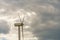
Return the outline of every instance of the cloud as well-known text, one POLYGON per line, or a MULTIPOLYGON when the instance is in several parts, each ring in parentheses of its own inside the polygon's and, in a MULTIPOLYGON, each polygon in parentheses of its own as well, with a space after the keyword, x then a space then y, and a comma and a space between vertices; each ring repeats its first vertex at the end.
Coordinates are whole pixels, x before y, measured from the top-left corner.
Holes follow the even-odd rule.
MULTIPOLYGON (((36 36, 38 38, 38 40, 60 40, 60 33, 59 30, 60 30, 60 25, 59 24, 60 24, 60 13, 59 10, 60 10, 60 3, 59 3, 59 0, 0 0, 0 16, 4 16, 4 17, 7 16, 9 20, 8 21, 10 20, 10 22, 12 22, 12 20, 14 20, 14 18, 17 18, 17 13, 16 13, 17 11, 22 11, 20 9, 23 9, 23 12, 30 16, 27 16, 26 20, 29 21, 27 23, 30 22, 30 25, 29 26, 31 26, 31 28, 30 29, 26 29, 29 30, 29 32, 32 31, 33 35, 36 36), (8 17, 9 15, 11 18, 8 17), (35 14, 35 15, 34 14, 35 14), (30 30, 31 29, 31 30, 30 30)), ((0 27, 0 33, 4 33, 5 34, 8 33, 9 31, 10 30, 11 34, 9 33, 7 36, 9 37, 6 37, 7 38, 10 37, 9 35, 13 35, 14 36, 8 39, 11 39, 11 40, 13 39, 15 40, 13 37, 15 37, 16 38, 16 32, 15 33, 16 29, 14 27, 11 27, 12 29, 11 30, 9 29, 9 27, 6 21, 4 20, 2 21, 1 19, 0 22, 1 23, 0 26, 2 26, 2 27, 0 27), (2 24, 3 24, 3 25, 2 24)), ((18 20, 17 21, 18 21, 18 20)))
MULTIPOLYGON (((46 34, 42 34, 43 40, 52 40, 50 39, 55 40, 60 40, 60 34, 59 30, 60 30, 59 28, 55 29, 50 29, 49 31, 49 28, 46 32, 45 30, 46 34)), ((43 33, 44 33, 44 32, 43 31, 43 33)))
POLYGON ((5 34, 9 33, 10 29, 9 26, 5 20, 0 20, 0 35, 1 33, 5 34))
MULTIPOLYGON (((60 16, 59 12, 55 13, 51 12, 53 11, 49 12, 49 9, 48 11, 44 11, 40 13, 37 13, 38 16, 37 17, 38 19, 37 20, 35 19, 33 23, 32 21, 32 26, 31 24, 32 28, 31 26, 33 34, 35 34, 35 35, 38 39, 39 40, 60 40, 60 33, 59 35, 60 31, 59 33, 60 25, 58 24, 60 24, 59 20, 60 22, 60 20, 59 16, 60 18, 59 14, 60 16), (39 16, 39 14, 40 14, 40 15, 39 16)), ((54 12, 56 12, 55 10, 54 12)))
POLYGON ((3 37, 1 38, 0 39, 1 40, 7 40, 7 39, 3 37))

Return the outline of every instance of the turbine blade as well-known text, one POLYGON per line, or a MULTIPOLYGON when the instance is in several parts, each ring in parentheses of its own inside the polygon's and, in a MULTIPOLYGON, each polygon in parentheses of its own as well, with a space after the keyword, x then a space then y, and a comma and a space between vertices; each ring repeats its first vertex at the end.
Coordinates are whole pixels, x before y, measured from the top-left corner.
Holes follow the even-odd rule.
POLYGON ((18 14, 19 20, 21 23, 21 17, 19 13, 18 14))
POLYGON ((22 24, 24 22, 25 16, 24 16, 22 20, 22 24))

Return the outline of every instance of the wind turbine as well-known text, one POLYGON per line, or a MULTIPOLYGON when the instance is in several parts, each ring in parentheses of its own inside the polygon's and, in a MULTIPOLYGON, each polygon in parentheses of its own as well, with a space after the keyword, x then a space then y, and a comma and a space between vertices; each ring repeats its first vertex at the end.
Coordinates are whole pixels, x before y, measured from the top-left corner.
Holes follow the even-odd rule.
POLYGON ((19 21, 21 22, 13 24, 18 27, 18 40, 21 40, 21 30, 20 30, 22 27, 22 39, 24 40, 24 36, 23 29, 24 21, 25 15, 22 20, 21 17, 19 13, 18 12, 19 21))

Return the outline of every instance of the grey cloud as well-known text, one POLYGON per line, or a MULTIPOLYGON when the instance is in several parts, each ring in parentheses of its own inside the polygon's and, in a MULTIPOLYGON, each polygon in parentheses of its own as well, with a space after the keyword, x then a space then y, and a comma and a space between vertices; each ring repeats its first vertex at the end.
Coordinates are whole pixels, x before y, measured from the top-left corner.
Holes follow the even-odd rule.
POLYGON ((50 39, 55 40, 60 40, 60 34, 59 30, 60 30, 59 28, 55 29, 49 29, 51 30, 48 29, 46 33, 46 34, 43 35, 43 39, 46 40, 50 39))
POLYGON ((0 1, 1 3, 0 4, 4 4, 2 5, 8 4, 8 6, 13 6, 13 5, 20 8, 23 7, 24 8, 26 6, 34 4, 36 5, 40 5, 42 2, 42 4, 49 3, 49 1, 47 0, 2 0, 4 1, 0 1))
POLYGON ((6 34, 9 33, 10 29, 8 23, 4 20, 0 20, 0 33, 6 34))
MULTIPOLYGON (((3 0, 3 1, 0 1, 1 2, 0 4, 2 3, 2 4, 4 5, 4 4, 8 4, 8 6, 15 6, 20 8, 23 7, 24 8, 25 6, 32 5, 33 3, 34 5, 45 5, 45 4, 48 4, 49 5, 50 4, 58 5, 53 3, 54 2, 54 0, 3 0), (51 1, 52 3, 49 2, 51 1), (5 3, 3 4, 3 3, 5 3), (53 1, 53 2, 52 1, 53 1)), ((56 1, 56 0, 55 0, 56 1)))
MULTIPOLYGON (((38 38, 38 40, 40 40, 40 38, 43 38, 41 40, 60 40, 60 32, 59 31, 60 30, 60 25, 59 24, 60 24, 60 12, 59 13, 56 10, 58 10, 58 9, 60 10, 59 8, 60 8, 60 3, 58 2, 58 3, 55 3, 55 1, 54 0, 53 1, 50 1, 50 0, 48 1, 48 0, 3 0, 2 2, 0 1, 1 3, 0 4, 2 6, 2 8, 6 8, 6 12, 3 13, 3 14, 5 13, 7 14, 10 15, 10 14, 13 14, 12 12, 13 12, 13 11, 15 12, 17 8, 17 10, 21 8, 27 10, 27 11, 33 11, 36 12, 37 15, 39 16, 37 17, 38 19, 34 20, 31 25, 32 27, 31 28, 33 29, 32 32, 34 34, 34 36, 36 36, 38 38), (58 23, 58 24, 54 25, 54 23, 53 23, 52 24, 50 23, 50 24, 48 24, 49 23, 49 21, 52 21, 56 23, 58 23), (54 7, 52 8, 52 11, 48 12, 50 10, 48 9, 49 8, 49 6, 51 6, 54 7), (41 26, 41 24, 45 24, 45 25, 41 26), (3 3, 5 3, 4 5, 3 3), (53 8, 55 8, 54 10, 53 8), (53 2, 51 3, 51 2, 53 2), (47 7, 45 8, 45 7, 47 7), (53 12, 53 11, 55 11, 53 12), (50 26, 52 26, 50 27, 50 26), (51 28, 51 27, 53 27, 51 28), (48 7, 47 6, 48 6, 48 7), (15 11, 14 11, 15 10, 15 11)), ((3 20, 1 24, 2 27, 0 27, 0 30, 2 30, 2 31, 0 31, 0 33, 6 33, 9 32, 9 28, 7 27, 7 24, 3 20), (5 28, 4 25, 6 26, 5 28), (2 24, 4 24, 3 26, 2 24), (5 24, 6 24, 6 25, 5 24), (3 28, 4 27, 4 28, 3 28), (6 29, 7 28, 7 29, 6 29)), ((51 7, 50 8, 51 9, 51 7)))
POLYGON ((3 37, 1 38, 0 39, 1 40, 7 40, 7 39, 3 37))
MULTIPOLYGON (((4 8, 4 7, 8 9, 7 11, 9 12, 10 10, 16 10, 16 9, 20 9, 21 8, 26 10, 28 9, 28 10, 31 10, 31 11, 34 10, 36 12, 36 11, 39 12, 39 11, 41 12, 41 10, 43 11, 40 6, 39 6, 44 5, 44 6, 47 6, 51 4, 48 4, 49 3, 48 0, 3 0, 3 1, 2 0, 0 4, 2 3, 5 3, 1 5, 5 6, 3 7, 4 8), (8 6, 5 5, 5 4, 8 4, 8 6), (48 2, 48 3, 47 2, 48 2), (48 4, 48 5, 47 4, 48 4), (8 11, 9 10, 9 11, 8 11)), ((4 12, 4 13, 7 13, 7 12, 4 12)), ((9 14, 11 14, 10 12, 9 14)), ((56 5, 56 4, 55 4, 56 5)))
POLYGON ((27 6, 26 9, 28 11, 29 10, 35 11, 37 15, 39 16, 37 17, 38 19, 36 20, 36 19, 32 23, 31 25, 32 32, 38 38, 38 40, 60 40, 60 34, 59 34, 60 32, 59 33, 60 25, 59 25, 60 24, 60 12, 57 11, 57 9, 55 9, 53 11, 50 12, 48 12, 48 10, 46 10, 47 8, 44 10, 44 8, 43 7, 39 7, 42 5, 39 6, 39 5, 36 6, 36 5, 33 6, 32 4, 31 6, 27 6), (49 24, 49 21, 53 21, 54 23, 51 23, 49 24), (45 24, 45 25, 41 26, 41 24, 45 24), (59 23, 55 25, 54 23, 59 23), (53 11, 55 11, 53 12, 53 11), (42 10, 42 11, 41 11, 42 10))
POLYGON ((31 2, 27 0, 3 0, 1 3, 4 5, 3 3, 8 4, 8 6, 15 6, 20 8, 25 6, 31 2))
POLYGON ((31 25, 33 29, 33 31, 32 30, 33 34, 35 34, 35 35, 38 38, 38 40, 60 40, 60 32, 59 31, 60 30, 60 25, 59 25, 60 24, 60 16, 59 17, 60 13, 57 13, 57 14, 51 14, 51 13, 45 12, 40 14, 40 15, 38 14, 39 16, 38 17, 39 19, 38 20, 35 20, 35 22, 32 23, 32 25, 31 25), (54 23, 49 23, 49 21, 53 21, 54 23), (46 24, 41 26, 41 24, 46 24), (57 24, 55 24, 56 22, 57 24), (41 16, 40 15, 41 15, 41 16))
MULTIPOLYGON (((35 34, 38 38, 38 40, 40 40, 40 38, 43 38, 41 40, 60 40, 60 34, 59 30, 60 30, 59 28, 55 29, 50 29, 40 30, 33 33, 37 33, 35 34)), ((38 30, 38 29, 37 28, 37 30, 38 30)))

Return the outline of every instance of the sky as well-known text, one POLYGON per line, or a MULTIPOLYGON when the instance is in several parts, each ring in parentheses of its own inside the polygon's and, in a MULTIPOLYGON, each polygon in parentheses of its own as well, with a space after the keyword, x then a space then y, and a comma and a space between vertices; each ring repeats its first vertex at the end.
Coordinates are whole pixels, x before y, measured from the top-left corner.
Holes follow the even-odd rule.
POLYGON ((22 16, 21 17, 21 21, 24 16, 24 39, 27 40, 60 40, 60 0, 0 0, 0 40, 17 40, 18 38, 17 39, 18 35, 17 36, 18 32, 17 27, 14 26, 14 23, 19 22, 19 18, 18 15, 22 16))

